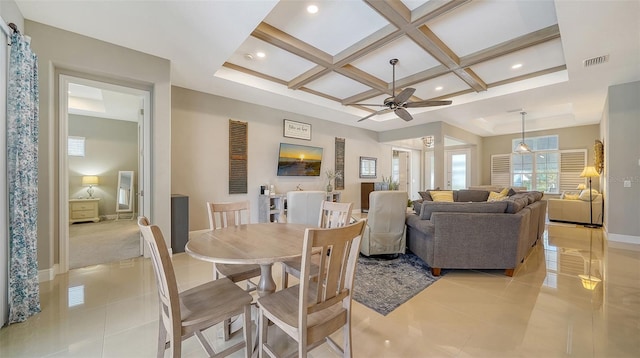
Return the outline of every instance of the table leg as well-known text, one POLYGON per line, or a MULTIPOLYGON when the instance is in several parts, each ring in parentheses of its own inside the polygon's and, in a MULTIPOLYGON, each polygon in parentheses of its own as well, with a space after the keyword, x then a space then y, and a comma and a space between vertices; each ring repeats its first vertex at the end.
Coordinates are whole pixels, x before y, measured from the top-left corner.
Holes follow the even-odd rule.
POLYGON ((270 294, 275 292, 276 288, 276 284, 272 276, 272 264, 260 264, 261 271, 261 275, 258 283, 257 292, 260 297, 263 297, 270 294))

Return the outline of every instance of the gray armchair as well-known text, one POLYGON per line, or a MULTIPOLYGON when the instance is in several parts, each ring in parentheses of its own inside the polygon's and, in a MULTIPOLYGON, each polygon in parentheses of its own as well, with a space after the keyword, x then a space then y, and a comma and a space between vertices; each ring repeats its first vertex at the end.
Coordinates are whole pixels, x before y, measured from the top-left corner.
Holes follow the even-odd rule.
POLYGON ((372 191, 369 196, 369 211, 367 217, 367 223, 361 245, 361 253, 366 256, 384 254, 405 253, 406 243, 405 218, 406 214, 408 198, 407 192, 401 191, 372 191))

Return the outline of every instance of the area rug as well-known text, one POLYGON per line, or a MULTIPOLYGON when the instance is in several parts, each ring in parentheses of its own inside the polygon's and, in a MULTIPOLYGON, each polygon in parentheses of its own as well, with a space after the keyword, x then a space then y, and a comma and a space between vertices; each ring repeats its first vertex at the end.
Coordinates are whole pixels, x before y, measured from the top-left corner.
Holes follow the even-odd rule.
POLYGON ((434 277, 431 273, 428 266, 418 257, 412 253, 408 253, 389 260, 366 257, 361 255, 358 260, 354 285, 353 299, 385 316, 435 282, 440 277, 434 277))

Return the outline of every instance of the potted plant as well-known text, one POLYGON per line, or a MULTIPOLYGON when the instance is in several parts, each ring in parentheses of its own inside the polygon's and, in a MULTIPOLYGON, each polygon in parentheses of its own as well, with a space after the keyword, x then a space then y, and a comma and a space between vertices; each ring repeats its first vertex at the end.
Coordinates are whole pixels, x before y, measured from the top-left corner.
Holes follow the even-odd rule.
POLYGON ((340 174, 333 171, 334 170, 328 169, 327 169, 325 173, 328 181, 328 183, 326 187, 326 191, 330 193, 331 192, 333 191, 332 180, 334 180, 336 178, 340 178, 340 174))

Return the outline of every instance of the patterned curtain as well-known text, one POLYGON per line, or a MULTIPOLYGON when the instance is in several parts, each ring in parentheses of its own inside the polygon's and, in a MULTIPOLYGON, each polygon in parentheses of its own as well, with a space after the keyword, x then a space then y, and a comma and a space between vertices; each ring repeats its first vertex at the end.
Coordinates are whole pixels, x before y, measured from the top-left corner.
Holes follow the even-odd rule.
POLYGON ((8 76, 7 105, 7 153, 9 208, 9 286, 8 290, 9 312, 9 323, 21 322, 40 311, 37 254, 37 214, 38 192, 38 112, 39 101, 37 56, 32 52, 29 44, 17 30, 11 37, 11 43, 8 76))

